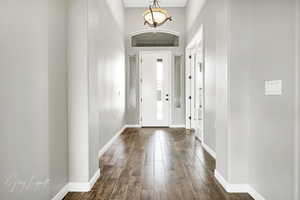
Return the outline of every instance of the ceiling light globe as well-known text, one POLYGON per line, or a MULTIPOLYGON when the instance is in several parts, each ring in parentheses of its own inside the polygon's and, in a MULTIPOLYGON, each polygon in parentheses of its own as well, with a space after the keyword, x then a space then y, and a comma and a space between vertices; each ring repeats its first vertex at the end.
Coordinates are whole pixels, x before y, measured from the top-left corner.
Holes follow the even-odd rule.
POLYGON ((152 6, 152 7, 150 6, 148 10, 145 11, 143 15, 144 17, 145 23, 143 24, 147 25, 146 24, 152 27, 156 27, 161 25, 165 23, 165 22, 169 20, 171 21, 171 16, 168 14, 167 10, 160 8, 157 3, 152 6))

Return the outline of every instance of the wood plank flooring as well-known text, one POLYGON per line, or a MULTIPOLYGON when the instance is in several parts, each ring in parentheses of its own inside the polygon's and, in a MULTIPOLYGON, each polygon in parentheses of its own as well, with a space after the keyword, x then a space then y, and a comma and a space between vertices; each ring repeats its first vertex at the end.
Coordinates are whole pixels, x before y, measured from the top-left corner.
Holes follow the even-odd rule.
POLYGON ((200 142, 194 138, 193 134, 186 135, 186 129, 150 128, 144 128, 140 129, 126 129, 118 139, 102 157, 100 160, 101 176, 90 193, 69 193, 63 200, 253 200, 248 194, 227 194, 217 182, 214 177, 215 160, 203 150, 200 142))

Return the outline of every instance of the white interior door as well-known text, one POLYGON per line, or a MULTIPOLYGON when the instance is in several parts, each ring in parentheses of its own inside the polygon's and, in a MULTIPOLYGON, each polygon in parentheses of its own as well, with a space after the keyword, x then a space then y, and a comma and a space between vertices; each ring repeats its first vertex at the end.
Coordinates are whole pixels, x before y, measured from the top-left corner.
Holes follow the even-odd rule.
POLYGON ((171 106, 171 67, 171 52, 160 52, 154 51, 152 52, 141 52, 141 66, 140 70, 141 80, 141 125, 144 126, 170 126, 171 106))
POLYGON ((193 108, 194 113, 193 115, 194 127, 196 135, 201 141, 203 140, 204 112, 204 73, 203 56, 201 48, 200 50, 196 51, 195 55, 194 72, 195 79, 194 80, 194 110, 193 108))
POLYGON ((204 53, 202 48, 195 48, 187 50, 187 55, 190 55, 187 59, 186 70, 186 96, 187 94, 186 101, 186 128, 195 130, 195 136, 199 138, 203 142, 204 126, 204 113, 205 105, 204 107, 205 101, 205 88, 204 57, 204 53))

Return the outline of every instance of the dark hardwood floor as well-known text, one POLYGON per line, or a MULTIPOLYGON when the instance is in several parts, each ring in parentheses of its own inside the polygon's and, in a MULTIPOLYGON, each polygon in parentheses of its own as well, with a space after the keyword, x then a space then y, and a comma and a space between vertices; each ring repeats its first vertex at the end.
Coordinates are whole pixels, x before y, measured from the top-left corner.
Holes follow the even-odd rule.
POLYGON ((123 133, 100 160, 101 176, 90 193, 69 193, 63 200, 194 200, 253 200, 248 194, 227 194, 217 182, 214 177, 215 160, 203 150, 199 141, 194 139, 194 134, 187 135, 185 129, 151 128, 145 128, 141 129, 127 129, 123 133))

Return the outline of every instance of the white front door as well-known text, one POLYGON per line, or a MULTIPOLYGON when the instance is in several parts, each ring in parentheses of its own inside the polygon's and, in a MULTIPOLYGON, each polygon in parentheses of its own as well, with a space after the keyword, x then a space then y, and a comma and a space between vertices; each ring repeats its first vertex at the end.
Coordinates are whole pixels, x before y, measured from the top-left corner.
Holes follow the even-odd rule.
POLYGON ((170 126, 171 106, 171 56, 171 52, 165 52, 153 51, 151 52, 141 52, 140 56, 141 60, 141 66, 140 70, 141 82, 141 126, 170 126))

